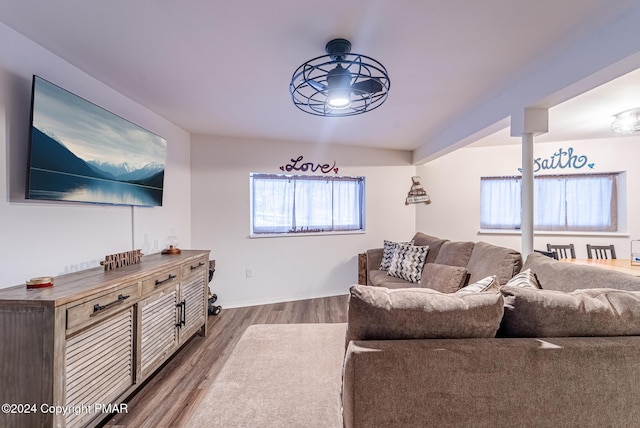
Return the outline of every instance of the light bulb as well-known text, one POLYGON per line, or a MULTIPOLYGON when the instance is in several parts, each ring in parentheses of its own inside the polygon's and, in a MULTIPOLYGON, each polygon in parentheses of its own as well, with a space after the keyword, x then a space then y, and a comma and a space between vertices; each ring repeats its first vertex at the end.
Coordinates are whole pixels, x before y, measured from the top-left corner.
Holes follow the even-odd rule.
POLYGON ((351 101, 350 96, 346 95, 338 95, 334 96, 330 96, 328 99, 328 106, 334 109, 342 109, 347 108, 351 105, 351 101))

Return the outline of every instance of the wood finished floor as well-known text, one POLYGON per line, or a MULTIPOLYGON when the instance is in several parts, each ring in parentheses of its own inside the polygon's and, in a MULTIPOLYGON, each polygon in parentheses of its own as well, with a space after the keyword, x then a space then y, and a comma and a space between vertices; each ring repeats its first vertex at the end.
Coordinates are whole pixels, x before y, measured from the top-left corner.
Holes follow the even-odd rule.
POLYGON ((189 419, 247 327, 253 324, 321 323, 346 323, 347 295, 241 308, 225 309, 217 316, 209 316, 207 337, 196 336, 191 340, 164 366, 128 400, 128 412, 111 417, 102 425, 109 427, 186 427, 189 419))

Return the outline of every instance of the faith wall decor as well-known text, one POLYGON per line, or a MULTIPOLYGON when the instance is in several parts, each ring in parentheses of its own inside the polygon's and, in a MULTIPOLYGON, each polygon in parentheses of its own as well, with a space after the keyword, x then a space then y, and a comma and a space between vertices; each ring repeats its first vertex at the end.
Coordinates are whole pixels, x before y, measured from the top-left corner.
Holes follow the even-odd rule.
MULTIPOLYGON (((590 169, 594 169, 595 163, 590 163, 586 155, 576 155, 573 148, 569 147, 565 152, 561 147, 549 157, 544 159, 540 157, 534 159, 534 173, 538 172, 541 170, 564 169, 580 169, 586 166, 590 169)), ((518 168, 518 172, 522 173, 522 168, 518 168)))

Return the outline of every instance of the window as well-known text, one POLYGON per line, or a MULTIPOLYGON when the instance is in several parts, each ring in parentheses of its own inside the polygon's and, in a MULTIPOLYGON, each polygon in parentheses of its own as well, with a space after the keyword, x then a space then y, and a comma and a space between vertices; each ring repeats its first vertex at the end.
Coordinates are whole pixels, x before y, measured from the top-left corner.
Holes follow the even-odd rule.
MULTIPOLYGON (((554 231, 596 231, 609 232, 618 230, 617 183, 618 173, 606 174, 560 175, 535 176, 534 181, 534 226, 535 230, 554 231)), ((520 229, 521 221, 521 177, 481 177, 481 229, 520 229)))
POLYGON ((251 234, 310 233, 344 231, 364 231, 364 177, 282 175, 278 174, 251 174, 251 234))

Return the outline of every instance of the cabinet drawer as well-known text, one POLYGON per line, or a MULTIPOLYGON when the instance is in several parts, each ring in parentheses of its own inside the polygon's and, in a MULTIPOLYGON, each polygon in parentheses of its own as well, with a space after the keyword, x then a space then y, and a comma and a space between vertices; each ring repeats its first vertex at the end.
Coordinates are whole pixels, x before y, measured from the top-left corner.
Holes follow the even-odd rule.
POLYGON ((136 301, 140 296, 140 291, 139 284, 137 283, 102 295, 98 297, 80 304, 67 308, 67 318, 66 326, 67 330, 89 323, 96 319, 108 314, 114 313, 128 303, 136 301))
POLYGON ((208 260, 205 258, 200 258, 196 260, 184 265, 182 269, 182 277, 185 278, 192 275, 199 274, 203 274, 203 272, 208 271, 208 260))
POLYGON ((153 292, 157 289, 170 285, 176 285, 180 280, 180 267, 176 267, 172 269, 164 271, 147 279, 143 281, 142 286, 142 295, 145 296, 153 292))

